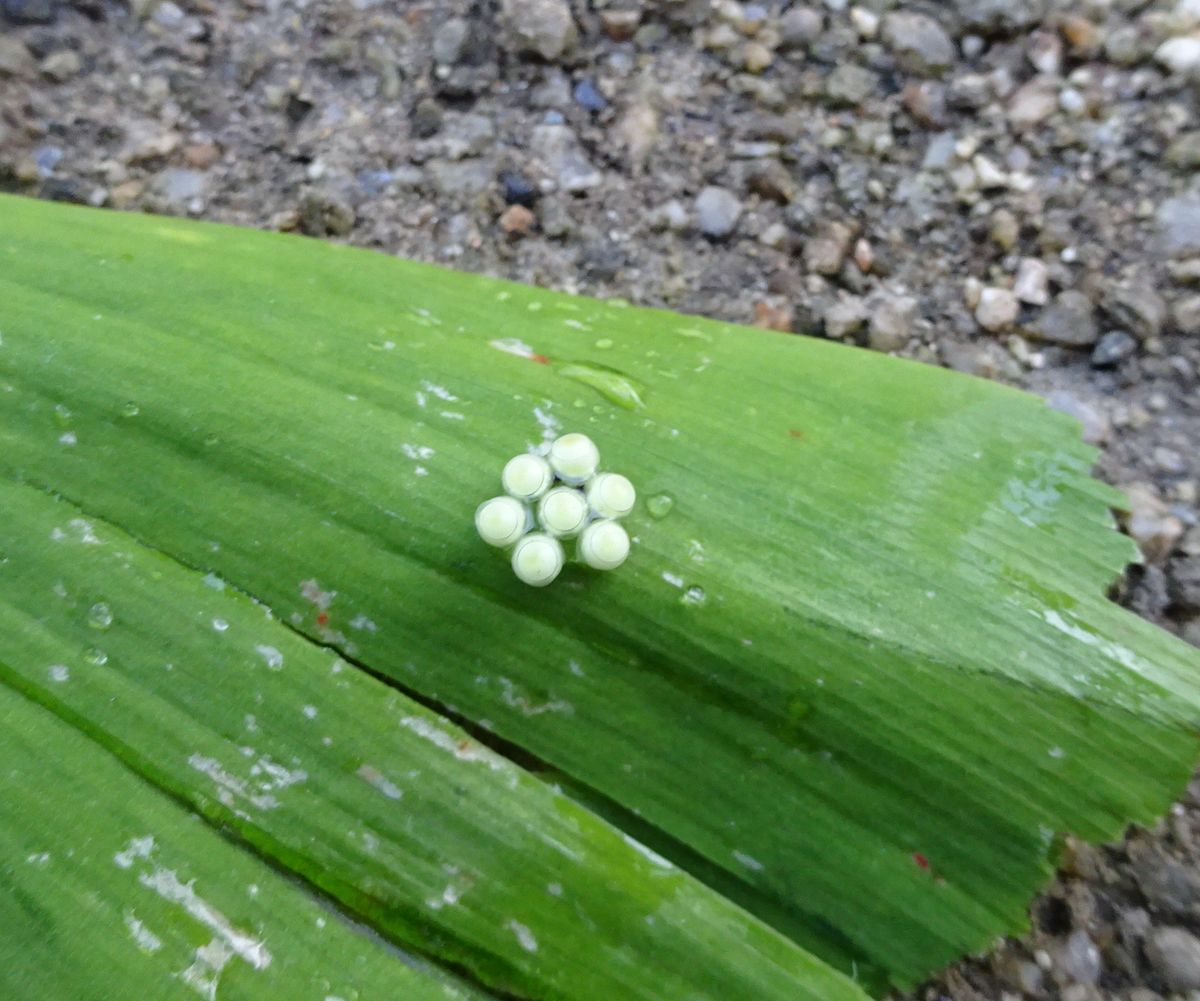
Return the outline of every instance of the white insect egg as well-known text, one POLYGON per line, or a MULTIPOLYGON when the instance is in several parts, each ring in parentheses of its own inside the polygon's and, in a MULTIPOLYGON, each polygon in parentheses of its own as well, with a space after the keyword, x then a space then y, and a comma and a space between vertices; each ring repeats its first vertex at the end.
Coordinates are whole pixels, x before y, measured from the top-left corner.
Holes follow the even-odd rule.
POLYGON ((621 525, 611 520, 601 520, 588 525, 580 537, 578 550, 580 559, 590 567, 600 570, 612 570, 620 566, 628 557, 630 550, 629 536, 621 525))
POLYGON ((636 492, 631 482, 625 476, 614 473, 599 473, 588 484, 586 493, 589 506, 599 517, 608 519, 625 517, 632 511, 636 501, 636 492))
POLYGON ((581 491, 570 487, 556 487, 543 497, 538 508, 538 519, 545 531, 552 535, 560 537, 576 535, 582 530, 588 519, 589 511, 587 502, 581 491))
POLYGON ((477 508, 475 516, 475 524, 480 537, 491 546, 506 547, 517 542, 526 530, 528 521, 528 511, 521 502, 509 496, 499 496, 486 501, 477 508))
POLYGON ((519 540, 512 554, 512 564, 515 575, 524 583, 536 587, 544 587, 553 582, 561 571, 565 561, 563 549, 558 540, 552 536, 540 533, 532 533, 519 540))
POLYGON ((569 433, 558 438, 552 444, 549 457, 550 464, 563 482, 572 485, 581 485, 594 474, 599 463, 599 452, 597 446, 588 436, 578 433, 569 433))
POLYGON ((531 454, 523 454, 514 457, 506 464, 502 473, 502 484, 506 493, 520 500, 535 500, 543 495, 554 483, 554 474, 549 463, 542 457, 531 454))

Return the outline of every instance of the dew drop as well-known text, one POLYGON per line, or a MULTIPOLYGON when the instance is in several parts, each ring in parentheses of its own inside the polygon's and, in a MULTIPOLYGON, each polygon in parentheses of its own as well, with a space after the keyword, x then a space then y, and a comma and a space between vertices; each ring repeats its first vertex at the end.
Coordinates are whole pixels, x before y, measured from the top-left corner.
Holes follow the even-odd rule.
POLYGON ((72 417, 72 413, 69 408, 62 404, 57 404, 54 409, 56 423, 60 426, 65 427, 70 425, 72 417))
POLYGON ((614 343, 612 339, 608 338, 600 338, 595 343, 595 347, 600 350, 607 350, 612 348, 614 343))
POLYGON ((86 662, 95 666, 102 666, 106 664, 108 660, 108 656, 106 652, 97 647, 90 647, 85 653, 84 657, 86 662))
POLYGON ((646 506, 649 514, 656 519, 661 519, 667 516, 672 510, 675 503, 674 499, 670 494, 664 493, 659 493, 649 497, 646 502, 646 506))
POLYGON ((686 605, 699 606, 705 604, 707 597, 705 592, 701 587, 693 585, 686 589, 680 601, 686 605))
POLYGON ((121 411, 122 417, 131 418, 138 416, 140 412, 140 406, 135 402, 129 401, 122 407, 121 411))
POLYGON ((624 373, 603 366, 572 362, 561 365, 557 368, 557 374, 594 389, 610 402, 625 409, 638 409, 644 407, 645 387, 624 373))
POLYGON ((219 437, 215 434, 207 434, 203 440, 203 444, 208 447, 216 446, 219 442, 219 437))
POLYGON ((103 602, 98 602, 89 609, 87 620, 90 627, 99 630, 106 630, 111 626, 113 619, 113 615, 109 606, 103 602))
POLYGON ((229 623, 222 618, 217 617, 212 619, 211 625, 214 630, 221 633, 226 632, 229 628, 229 623))

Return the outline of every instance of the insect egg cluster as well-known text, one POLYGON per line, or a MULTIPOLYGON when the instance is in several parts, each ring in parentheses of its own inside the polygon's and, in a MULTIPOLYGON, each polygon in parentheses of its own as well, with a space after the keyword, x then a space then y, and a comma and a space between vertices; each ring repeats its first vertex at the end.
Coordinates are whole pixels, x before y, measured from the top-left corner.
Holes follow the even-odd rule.
POLYGON ((544 587, 555 581, 565 563, 564 540, 574 541, 577 560, 596 570, 612 570, 620 566, 629 554, 630 540, 618 520, 630 513, 637 498, 632 482, 620 474, 598 471, 600 456, 595 443, 586 435, 571 432, 556 439, 545 456, 528 453, 515 456, 504 467, 501 477, 504 494, 487 500, 476 509, 475 525, 483 541, 498 548, 511 548, 512 567, 518 579, 531 586, 544 587))

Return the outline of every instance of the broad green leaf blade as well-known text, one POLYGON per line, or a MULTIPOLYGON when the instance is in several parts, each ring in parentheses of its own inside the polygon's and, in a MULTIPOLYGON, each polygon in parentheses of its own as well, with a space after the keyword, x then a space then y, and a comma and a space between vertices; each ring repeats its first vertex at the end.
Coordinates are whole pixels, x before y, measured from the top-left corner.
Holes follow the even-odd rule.
POLYGON ((0 925, 0 996, 9 999, 146 999, 180 1001, 219 997, 223 1001, 328 1001, 332 998, 394 997, 414 1001, 482 1001, 483 995, 402 961, 394 951, 356 931, 267 866, 229 844, 175 804, 146 785, 76 731, 10 689, 0 686, 0 925))
POLYGON ((215 578, 204 578, 35 488, 0 480, 0 508, 6 512, 8 532, 0 583, 0 634, 8 637, 0 678, 88 732, 138 771, 257 849, 315 884, 395 940, 468 971, 504 993, 542 999, 679 998, 719 1001, 732 997, 858 1001, 864 996, 849 981, 679 870, 431 713, 284 626, 215 578))
POLYGON ((520 288, 300 239, 1 200, 0 469, 60 493, 185 563, 229 580, 305 632, 426 698, 438 700, 558 769, 584 794, 638 817, 644 835, 806 947, 848 970, 902 984, 1020 924, 1028 898, 1050 870, 1057 831, 1104 839, 1163 810, 1196 756, 1197 654, 1105 601, 1101 592, 1134 550, 1110 525, 1115 494, 1087 477, 1094 453, 1079 442, 1073 422, 1005 387, 818 342, 520 288), (639 543, 625 568, 600 578, 574 569, 547 591, 525 589, 471 531, 475 503, 495 492, 503 460, 560 429, 592 433, 608 467, 628 474, 649 501, 629 521, 639 543))

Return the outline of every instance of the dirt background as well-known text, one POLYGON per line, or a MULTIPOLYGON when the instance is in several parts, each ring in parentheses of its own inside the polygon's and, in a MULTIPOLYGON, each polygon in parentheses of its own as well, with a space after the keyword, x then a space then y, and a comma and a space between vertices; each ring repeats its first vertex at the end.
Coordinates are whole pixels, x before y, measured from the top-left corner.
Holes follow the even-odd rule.
MULTIPOLYGON (((1200 0, 956 0, 952 2, 660 0, 78 0, 0 0, 0 189, 111 208, 176 214, 308 234, 532 283, 859 344, 1023 386, 1081 419, 1086 437, 1101 448, 1099 474, 1131 492, 1126 526, 1146 555, 1114 594, 1138 612, 1200 646, 1200 14, 1200 0)), ((1155 831, 1132 831, 1122 846, 1071 846, 1057 882, 1031 906, 1032 932, 958 965, 912 995, 917 998, 1200 1000, 1200 785, 1195 784, 1155 831)))

